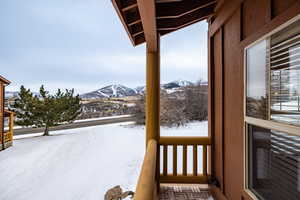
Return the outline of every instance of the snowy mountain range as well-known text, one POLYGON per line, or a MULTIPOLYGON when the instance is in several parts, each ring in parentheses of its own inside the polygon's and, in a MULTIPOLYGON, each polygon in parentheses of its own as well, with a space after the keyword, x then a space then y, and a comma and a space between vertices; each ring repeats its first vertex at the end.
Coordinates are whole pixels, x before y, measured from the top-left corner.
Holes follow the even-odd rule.
POLYGON ((179 80, 176 81, 174 81, 164 84, 161 85, 161 88, 166 89, 171 89, 183 87, 192 85, 195 84, 189 81, 179 80))
MULTIPOLYGON (((118 85, 110 85, 95 91, 94 91, 80 95, 81 98, 86 99, 111 98, 109 97, 121 97, 134 96, 139 94, 143 94, 145 92, 146 88, 145 86, 140 86, 133 89, 122 85, 116 84, 118 85)), ((168 91, 168 93, 175 91, 179 88, 184 86, 193 85, 193 83, 189 81, 177 80, 179 81, 174 81, 164 84, 161 85, 161 88, 168 91)))
MULTIPOLYGON (((79 96, 83 99, 96 99, 105 98, 118 97, 122 97, 133 96, 145 93, 146 88, 145 86, 141 86, 134 88, 130 88, 123 85, 117 84, 113 84, 115 85, 109 85, 94 91, 82 94, 79 96)), ((161 89, 166 91, 168 93, 176 92, 176 91, 180 90, 180 88, 185 86, 194 85, 192 82, 184 80, 178 80, 163 84, 161 85, 161 89)), ((12 98, 17 98, 18 96, 18 92, 14 91, 6 91, 5 94, 7 99, 12 98)), ((38 95, 38 93, 34 93, 34 95, 38 95)), ((206 84, 208 83, 204 83, 202 84, 206 84)))
POLYGON ((120 97, 133 96, 137 94, 136 90, 135 90, 119 84, 115 84, 117 85, 110 85, 102 88, 98 90, 87 93, 80 95, 81 98, 86 99, 92 99, 105 98, 116 97, 120 97))

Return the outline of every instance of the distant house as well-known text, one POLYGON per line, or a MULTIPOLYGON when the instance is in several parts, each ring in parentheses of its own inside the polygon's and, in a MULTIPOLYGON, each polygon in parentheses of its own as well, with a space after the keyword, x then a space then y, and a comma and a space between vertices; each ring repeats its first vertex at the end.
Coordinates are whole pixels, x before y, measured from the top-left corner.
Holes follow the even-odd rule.
POLYGON ((13 112, 11 112, 7 110, 4 109, 5 95, 5 86, 9 85, 10 83, 11 82, 1 76, 0 77, 0 151, 5 149, 12 145, 13 137, 13 116, 14 118, 13 112), (9 127, 4 127, 7 125, 9 127))

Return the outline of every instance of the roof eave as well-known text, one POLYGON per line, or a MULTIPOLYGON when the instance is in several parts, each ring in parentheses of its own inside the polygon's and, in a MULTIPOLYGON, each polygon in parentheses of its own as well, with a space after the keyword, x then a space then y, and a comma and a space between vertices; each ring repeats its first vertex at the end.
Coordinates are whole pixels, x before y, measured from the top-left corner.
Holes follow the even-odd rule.
POLYGON ((118 15, 119 19, 120 19, 122 24, 125 29, 128 36, 133 46, 137 46, 136 45, 134 41, 134 39, 130 33, 129 29, 128 28, 127 23, 126 23, 124 18, 121 12, 119 7, 118 6, 116 2, 116 0, 111 0, 114 7, 118 15))
POLYGON ((0 81, 5 84, 8 85, 11 83, 10 81, 1 76, 0 77, 0 81))

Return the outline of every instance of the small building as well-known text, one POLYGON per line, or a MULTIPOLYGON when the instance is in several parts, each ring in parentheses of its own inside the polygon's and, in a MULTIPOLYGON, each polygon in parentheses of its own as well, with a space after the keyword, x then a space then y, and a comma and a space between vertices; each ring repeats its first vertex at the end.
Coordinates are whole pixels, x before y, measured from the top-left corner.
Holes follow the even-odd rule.
MULTIPOLYGON (((146 144, 147 148, 144 162, 136 189, 135 200, 176 199, 172 193, 164 193, 164 184, 208 184, 211 192, 215 199, 226 200, 295 200, 300 199, 300 167, 299 163, 300 147, 300 0, 112 0, 113 4, 122 23, 134 47, 145 42, 147 59, 145 65, 147 69, 146 126, 146 144), (202 20, 207 20, 209 25, 208 38, 208 115, 209 137, 160 137, 159 111, 160 97, 160 60, 164 59, 160 54, 160 43, 164 36, 202 20), (187 163, 189 159, 193 160, 193 173, 187 174, 187 163), (187 159, 187 146, 193 147, 193 157, 187 159), (179 156, 182 157, 182 171, 177 170, 179 156), (202 159, 202 172, 198 171, 197 160, 202 159), (178 145, 183 148, 183 153, 179 155, 177 149, 178 145), (198 145, 202 147, 202 152, 197 152, 198 145), (171 154, 173 163, 167 162, 171 154), (167 153, 171 147, 173 154, 167 153), (171 164, 172 170, 167 169, 171 164)), ((184 194, 180 193, 180 199, 199 199, 201 195, 193 198, 192 189, 184 194)))
POLYGON ((6 110, 5 109, 5 86, 9 85, 10 83, 11 82, 1 76, 0 77, 0 151, 12 146, 13 140, 13 130, 14 114, 13 112, 6 110))

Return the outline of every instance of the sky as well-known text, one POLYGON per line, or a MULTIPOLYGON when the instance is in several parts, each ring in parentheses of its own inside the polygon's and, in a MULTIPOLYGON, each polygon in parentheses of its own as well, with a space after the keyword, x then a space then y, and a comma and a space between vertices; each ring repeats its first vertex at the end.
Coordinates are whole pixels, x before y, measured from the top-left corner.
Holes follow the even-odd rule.
MULTIPOLYGON (((7 91, 18 91, 21 84, 35 92, 43 84, 51 93, 58 88, 74 88, 77 93, 89 92, 110 84, 121 84, 131 87, 145 85, 145 45, 133 47, 112 5, 110 0, 7 0, 0 0, 0 22, 1 26, 0 33, 0 74, 13 83, 7 87, 7 91)), ((163 83, 179 79, 192 81, 207 80, 207 22, 201 22, 168 35, 161 37, 161 82, 163 83)))

